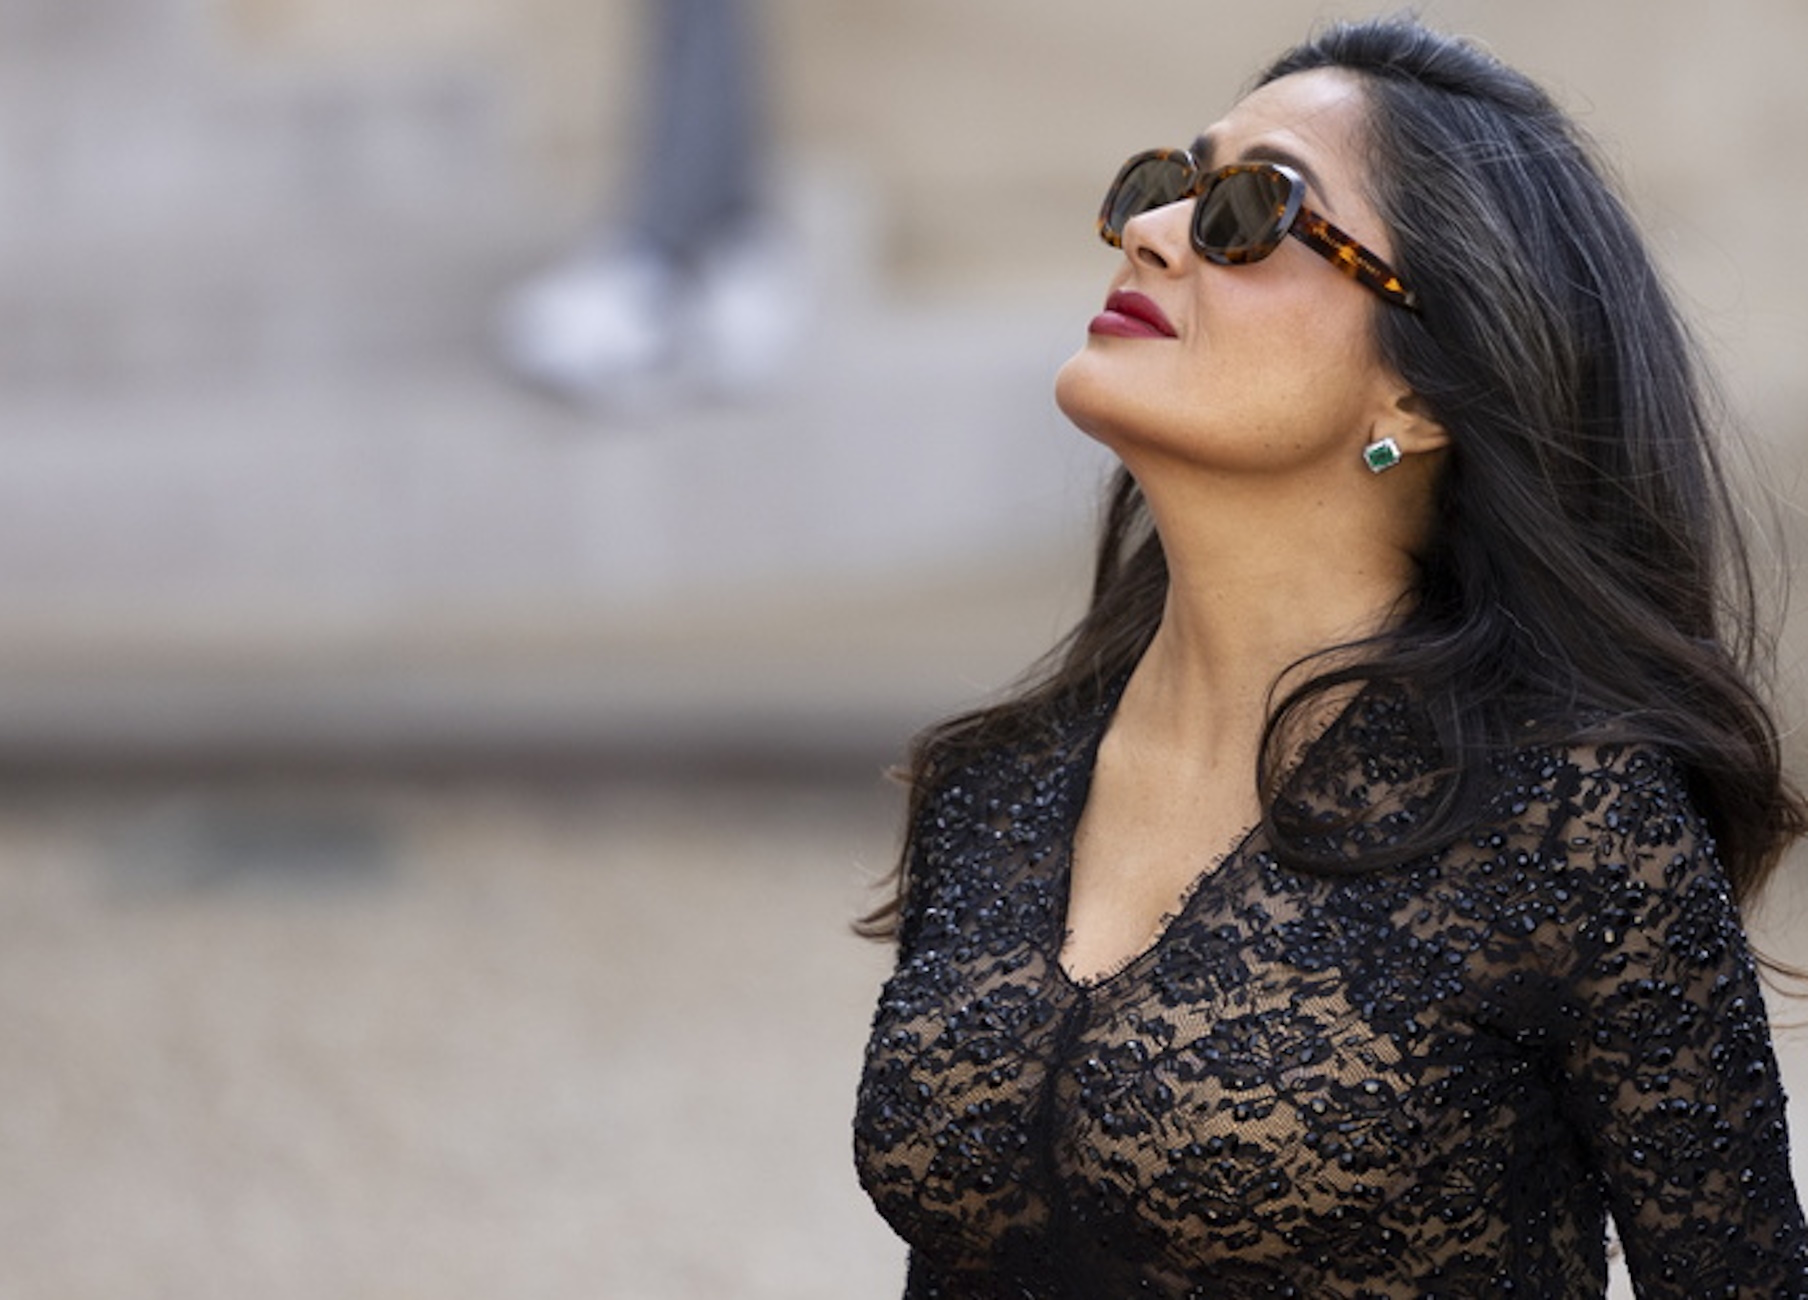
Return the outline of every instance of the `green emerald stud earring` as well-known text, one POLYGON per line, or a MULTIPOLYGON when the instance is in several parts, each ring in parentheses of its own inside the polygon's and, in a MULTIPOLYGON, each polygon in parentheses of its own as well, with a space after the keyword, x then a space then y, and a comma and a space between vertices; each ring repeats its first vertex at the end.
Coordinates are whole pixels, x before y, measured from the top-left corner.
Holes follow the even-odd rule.
POLYGON ((1403 455, 1396 441, 1391 437, 1385 437, 1367 445, 1363 450, 1364 463, 1371 472, 1379 474, 1397 465, 1402 460, 1403 455))

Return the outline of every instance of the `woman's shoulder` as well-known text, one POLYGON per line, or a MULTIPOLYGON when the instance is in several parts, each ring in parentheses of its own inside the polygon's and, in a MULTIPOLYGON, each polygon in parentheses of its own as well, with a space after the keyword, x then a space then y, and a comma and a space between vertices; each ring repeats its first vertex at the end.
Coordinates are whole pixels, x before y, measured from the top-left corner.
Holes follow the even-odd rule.
POLYGON ((1661 900, 1704 891, 1717 897, 1726 893, 1727 883, 1712 834, 1692 792, 1684 765, 1665 747, 1654 742, 1611 738, 1585 727, 1568 739, 1525 744, 1501 756, 1493 765, 1496 782, 1475 832, 1467 841, 1470 857, 1497 870, 1530 867, 1524 878, 1555 897, 1572 900, 1581 914, 1595 916, 1637 902, 1638 911, 1661 900))
POLYGON ((1103 721, 1087 710, 1051 709, 984 734, 968 734, 944 746, 917 769, 918 786, 906 846, 906 883, 901 933, 906 948, 913 946, 927 925, 956 925, 974 899, 995 899, 1023 889, 1032 904, 1043 897, 1048 874, 1041 868, 1059 848, 1083 801, 1089 760, 1103 721))
POLYGON ((973 715, 972 724, 938 738, 918 770, 926 799, 968 801, 975 798, 1012 797, 1026 785, 1044 784, 1088 765, 1107 720, 1108 708, 1104 703, 1059 701, 1014 709, 1007 714, 973 715))
POLYGON ((1671 749, 1602 710, 1523 707, 1490 734, 1468 737, 1439 729, 1409 691, 1379 689, 1366 692, 1339 727, 1304 784, 1314 814, 1344 812, 1343 822, 1331 819, 1338 848, 1353 836, 1410 841, 1420 825, 1451 806, 1464 810, 1449 826, 1445 860, 1498 861, 1507 866, 1579 867, 1586 861, 1648 864, 1654 858, 1713 856, 1714 847, 1685 763, 1671 749))
POLYGON ((1594 715, 1581 715, 1571 719, 1526 724, 1527 737, 1498 749, 1488 765, 1494 788, 1489 811, 1511 815, 1535 807, 1562 821, 1593 820, 1612 830, 1659 821, 1695 824, 1700 821, 1685 766, 1674 752, 1656 741, 1618 734, 1608 718, 1594 715))
POLYGON ((1057 704, 1019 711, 1007 719, 992 718, 960 734, 944 737, 917 767, 915 779, 920 784, 914 837, 920 840, 958 832, 1001 833, 1062 815, 1074 799, 1083 797, 1086 775, 1104 725, 1106 709, 1078 704, 1057 704))

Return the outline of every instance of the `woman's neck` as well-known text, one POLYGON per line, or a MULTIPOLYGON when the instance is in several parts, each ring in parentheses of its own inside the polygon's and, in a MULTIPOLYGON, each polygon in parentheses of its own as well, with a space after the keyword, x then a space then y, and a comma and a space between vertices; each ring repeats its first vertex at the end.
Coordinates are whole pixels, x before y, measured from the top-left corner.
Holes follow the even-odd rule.
POLYGON ((1397 617, 1414 579, 1414 567, 1399 526, 1354 491, 1351 501, 1311 487, 1278 495, 1271 482, 1240 492, 1215 483, 1208 496, 1163 484, 1146 493, 1167 558, 1169 588, 1162 623, 1125 691, 1121 720, 1145 738, 1209 764, 1249 762, 1259 744, 1271 700, 1306 677, 1292 668, 1309 656, 1382 630, 1397 617))

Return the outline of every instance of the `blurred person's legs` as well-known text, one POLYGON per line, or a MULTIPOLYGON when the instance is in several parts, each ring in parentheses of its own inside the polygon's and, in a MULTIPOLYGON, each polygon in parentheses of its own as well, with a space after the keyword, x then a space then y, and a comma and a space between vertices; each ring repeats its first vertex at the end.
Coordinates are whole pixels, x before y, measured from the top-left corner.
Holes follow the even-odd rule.
POLYGON ((757 212, 765 143, 750 16, 745 0, 652 0, 659 25, 655 75, 649 87, 651 109, 629 223, 630 235, 673 262, 683 262, 720 232, 751 220, 757 212))
POLYGON ((631 175, 620 225, 520 289, 505 309, 500 337, 506 361, 524 378, 579 400, 636 400, 679 380, 729 395, 757 387, 777 374, 797 325, 800 305, 789 245, 765 208, 766 146, 753 17, 745 0, 652 0, 656 57, 648 71, 642 152, 631 175))

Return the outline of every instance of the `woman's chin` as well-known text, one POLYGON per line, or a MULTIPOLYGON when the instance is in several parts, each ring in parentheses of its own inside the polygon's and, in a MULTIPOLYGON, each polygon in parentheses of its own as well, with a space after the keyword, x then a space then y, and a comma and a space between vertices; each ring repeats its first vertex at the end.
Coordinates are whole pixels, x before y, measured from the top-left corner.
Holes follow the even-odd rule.
POLYGON ((1108 381, 1098 370, 1096 354, 1083 347, 1062 365, 1055 376, 1054 394, 1057 407, 1081 431, 1102 442, 1110 442, 1105 431, 1110 426, 1109 411, 1112 405, 1108 381))

